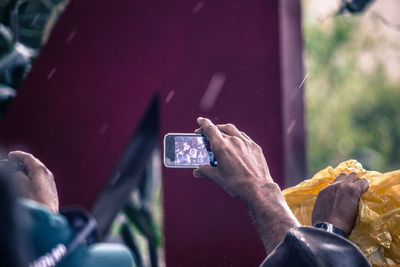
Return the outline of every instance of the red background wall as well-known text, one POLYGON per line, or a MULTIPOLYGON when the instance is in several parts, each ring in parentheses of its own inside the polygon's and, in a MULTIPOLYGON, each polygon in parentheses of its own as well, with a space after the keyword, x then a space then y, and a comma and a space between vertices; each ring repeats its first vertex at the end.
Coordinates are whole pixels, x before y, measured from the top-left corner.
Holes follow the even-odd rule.
MULTIPOLYGON (((83 1, 73 0, 61 18, 6 115, 2 120, 0 136, 4 147, 24 149, 33 153, 45 163, 55 174, 62 205, 78 204, 90 209, 109 178, 111 172, 143 115, 151 98, 157 91, 160 95, 161 119, 161 136, 169 132, 192 132, 197 126, 194 119, 198 116, 208 117, 217 123, 233 122, 261 145, 266 155, 272 175, 281 186, 284 182, 284 141, 282 96, 278 1, 233 1, 229 0, 209 1, 176 0, 166 1, 149 0, 145 1, 122 0, 118 1, 83 1), (226 78, 212 108, 206 109, 199 104, 215 73, 226 78)), ((194 179, 190 170, 173 170, 163 168, 164 207, 164 228, 167 266, 255 266, 261 263, 265 255, 262 244, 244 203, 232 198, 207 179, 194 179)), ((302 121, 295 126, 302 130, 302 121)), ((302 106, 301 94, 297 101, 302 106)))

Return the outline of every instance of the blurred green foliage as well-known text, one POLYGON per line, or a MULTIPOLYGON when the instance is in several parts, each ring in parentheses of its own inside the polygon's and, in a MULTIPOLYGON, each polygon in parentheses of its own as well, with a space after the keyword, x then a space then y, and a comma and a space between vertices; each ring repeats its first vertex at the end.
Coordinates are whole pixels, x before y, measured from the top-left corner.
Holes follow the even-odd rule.
POLYGON ((69 0, 0 0, 0 116, 7 108, 11 100, 16 96, 17 90, 30 68, 40 49, 46 42, 55 23, 67 4, 69 0))
MULTIPOLYGON (((57 19, 64 9, 68 2, 68 0, 0 0, 0 23, 9 29, 14 42, 19 42, 32 49, 39 49, 46 41, 57 19)), ((0 52, 4 52, 2 49, 0 52)))
POLYGON ((400 168, 400 82, 388 75, 387 66, 378 57, 374 57, 379 51, 379 44, 382 40, 376 37, 374 33, 364 34, 369 31, 362 22, 361 17, 339 16, 330 18, 328 22, 317 23, 304 20, 304 34, 306 54, 305 60, 308 77, 306 88, 306 97, 308 128, 308 152, 309 170, 310 176, 329 165, 333 166, 340 162, 351 158, 356 159, 362 163, 364 168, 384 172, 400 168), (370 56, 366 63, 362 59, 366 54, 370 56))

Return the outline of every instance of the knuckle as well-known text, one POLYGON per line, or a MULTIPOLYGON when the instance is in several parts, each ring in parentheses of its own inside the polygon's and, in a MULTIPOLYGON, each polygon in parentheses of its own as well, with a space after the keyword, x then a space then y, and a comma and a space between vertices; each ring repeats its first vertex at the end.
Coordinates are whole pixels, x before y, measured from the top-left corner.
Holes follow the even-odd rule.
POLYGON ((242 141, 239 137, 233 136, 232 135, 229 139, 232 143, 237 144, 241 144, 242 142, 242 141))
POLYGON ((370 184, 368 180, 364 178, 362 180, 362 186, 366 187, 364 188, 369 188, 370 186, 370 184))
POLYGON ((342 190, 346 188, 347 186, 347 184, 343 181, 338 181, 338 182, 332 185, 333 186, 335 186, 339 188, 339 190, 342 190))
POLYGON ((227 123, 226 126, 226 128, 233 129, 237 128, 232 124, 230 123, 227 123))
POLYGON ((43 174, 48 175, 49 174, 49 170, 44 166, 40 166, 38 169, 38 173, 39 172, 43 174))
POLYGON ((348 192, 352 194, 356 194, 360 191, 358 186, 354 184, 349 184, 348 187, 348 192))
POLYGON ((214 128, 213 125, 208 124, 208 125, 203 126, 202 128, 205 133, 209 133, 213 132, 214 128))
POLYGON ((40 165, 38 166, 33 168, 32 171, 32 175, 49 175, 49 171, 44 165, 40 165))
POLYGON ((262 147, 257 144, 253 142, 253 145, 254 149, 255 149, 260 152, 264 152, 263 151, 262 147))
POLYGON ((46 168, 47 175, 51 178, 54 179, 54 175, 51 171, 46 168))
POLYGON ((343 184, 340 188, 341 190, 347 194, 352 195, 356 194, 356 192, 357 194, 359 190, 357 186, 358 185, 356 185, 349 183, 343 183, 343 184))
POLYGON ((206 130, 210 130, 214 127, 212 125, 208 124, 202 127, 206 130))
POLYGON ((350 185, 342 181, 340 182, 338 184, 332 185, 337 187, 339 191, 347 192, 351 191, 350 185))

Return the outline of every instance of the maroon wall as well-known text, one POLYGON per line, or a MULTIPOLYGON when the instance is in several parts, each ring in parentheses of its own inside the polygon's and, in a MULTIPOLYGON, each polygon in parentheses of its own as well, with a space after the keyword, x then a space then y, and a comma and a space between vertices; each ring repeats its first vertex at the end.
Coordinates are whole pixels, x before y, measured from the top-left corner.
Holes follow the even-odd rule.
MULTIPOLYGON (((234 1, 230 0, 208 1, 177 0, 165 1, 148 0, 144 1, 123 0, 117 1, 84 1, 72 0, 66 12, 61 18, 48 42, 23 85, 18 96, 1 123, 1 140, 8 148, 19 147, 32 152, 45 162, 54 173, 63 205, 77 204, 90 208, 101 191, 155 92, 159 92, 161 101, 161 135, 171 132, 192 132, 196 127, 195 118, 200 115, 211 118, 216 123, 232 122, 254 139, 264 150, 274 179, 282 185, 284 172, 283 154, 284 146, 281 81, 278 1, 234 1)), ((258 266, 265 256, 262 244, 244 204, 230 197, 209 180, 192 178, 191 171, 163 169, 166 259, 168 266, 258 266)))

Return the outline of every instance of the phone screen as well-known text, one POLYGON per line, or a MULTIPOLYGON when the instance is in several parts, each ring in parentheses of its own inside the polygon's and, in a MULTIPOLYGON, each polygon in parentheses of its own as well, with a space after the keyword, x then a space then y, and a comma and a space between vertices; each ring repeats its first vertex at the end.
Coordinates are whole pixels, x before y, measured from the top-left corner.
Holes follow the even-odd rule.
POLYGON ((204 136, 195 134, 168 134, 165 138, 165 155, 164 162, 167 167, 184 168, 195 168, 199 166, 205 165, 209 165, 216 166, 216 161, 214 155, 211 151, 210 146, 208 140, 204 136))

